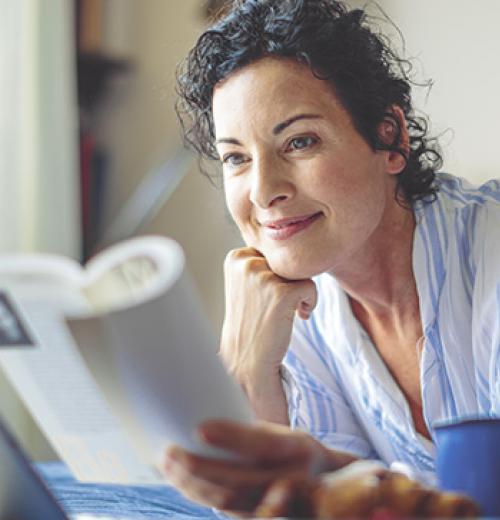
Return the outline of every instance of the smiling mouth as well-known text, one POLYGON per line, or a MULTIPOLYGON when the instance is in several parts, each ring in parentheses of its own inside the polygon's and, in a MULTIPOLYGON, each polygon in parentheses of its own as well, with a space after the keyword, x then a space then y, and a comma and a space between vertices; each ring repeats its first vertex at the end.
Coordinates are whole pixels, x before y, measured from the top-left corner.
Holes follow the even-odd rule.
POLYGON ((311 215, 286 218, 273 221, 266 221, 262 223, 262 225, 267 235, 274 240, 285 240, 291 237, 297 233, 307 228, 321 216, 323 212, 319 212, 311 215))
POLYGON ((309 220, 318 216, 322 212, 318 212, 318 213, 301 216, 284 218, 282 219, 273 220, 273 221, 269 220, 261 222, 262 226, 273 229, 281 229, 290 225, 297 224, 309 220))

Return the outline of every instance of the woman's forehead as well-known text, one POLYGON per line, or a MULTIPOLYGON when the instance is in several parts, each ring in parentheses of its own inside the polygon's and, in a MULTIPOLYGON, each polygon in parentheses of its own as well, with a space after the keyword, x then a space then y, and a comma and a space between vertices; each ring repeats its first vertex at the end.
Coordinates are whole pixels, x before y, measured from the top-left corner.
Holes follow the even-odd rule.
POLYGON ((291 113, 299 111, 318 111, 322 113, 340 109, 340 104, 331 85, 327 81, 319 79, 314 75, 308 66, 290 59, 263 58, 234 72, 218 85, 214 90, 212 109, 216 129, 238 123, 242 120, 277 119, 286 119, 291 113))
POLYGON ((290 58, 265 57, 239 68, 217 84, 214 90, 214 95, 218 92, 233 89, 239 89, 248 84, 262 87, 271 88, 275 90, 285 87, 289 90, 299 93, 304 93, 301 86, 306 85, 310 88, 317 89, 331 90, 330 85, 326 81, 318 79, 307 65, 290 58))

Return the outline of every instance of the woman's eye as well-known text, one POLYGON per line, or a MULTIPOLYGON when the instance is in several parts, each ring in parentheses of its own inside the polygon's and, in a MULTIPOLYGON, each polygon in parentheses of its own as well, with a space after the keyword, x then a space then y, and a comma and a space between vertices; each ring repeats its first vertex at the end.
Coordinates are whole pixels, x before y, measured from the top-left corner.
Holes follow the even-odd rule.
POLYGON ((301 150, 309 148, 317 143, 317 139, 312 136, 299 136, 301 137, 296 137, 290 140, 288 144, 287 149, 292 150, 301 150))
POLYGON ((222 157, 222 163, 231 166, 238 166, 244 163, 245 159, 243 155, 239 154, 232 153, 226 155, 222 157))

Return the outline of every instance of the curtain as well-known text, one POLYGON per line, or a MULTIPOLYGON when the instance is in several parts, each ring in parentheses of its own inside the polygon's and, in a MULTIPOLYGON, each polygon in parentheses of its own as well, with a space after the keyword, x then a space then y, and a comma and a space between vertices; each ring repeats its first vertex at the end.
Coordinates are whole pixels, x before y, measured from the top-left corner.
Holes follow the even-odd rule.
MULTIPOLYGON (((0 0, 0 253, 43 251, 58 253, 78 258, 80 254, 80 215, 78 161, 78 122, 76 92, 76 69, 73 2, 68 0, 0 0)), ((40 441, 32 423, 0 374, 0 410, 35 454, 40 441)))

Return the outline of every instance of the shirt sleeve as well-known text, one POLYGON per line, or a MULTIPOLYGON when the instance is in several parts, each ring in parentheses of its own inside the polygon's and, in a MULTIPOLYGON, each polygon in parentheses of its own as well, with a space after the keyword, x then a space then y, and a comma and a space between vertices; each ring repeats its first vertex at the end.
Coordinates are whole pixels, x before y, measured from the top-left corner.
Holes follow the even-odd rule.
POLYGON ((477 261, 476 281, 473 304, 473 342, 475 350, 476 371, 481 381, 485 382, 489 389, 488 396, 490 405, 489 414, 496 416, 500 415, 500 204, 490 203, 487 207, 479 226, 479 235, 475 241, 477 261))
POLYGON ((376 459, 380 458, 368 439, 352 411, 342 389, 343 384, 340 379, 339 372, 332 364, 332 360, 327 360, 319 345, 312 340, 305 325, 297 320, 293 332, 290 347, 284 360, 281 371, 284 390, 287 398, 290 427, 306 431, 330 448, 349 453, 364 459, 376 459))

